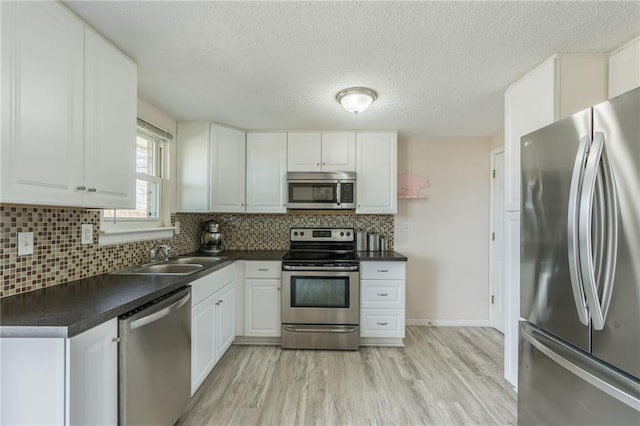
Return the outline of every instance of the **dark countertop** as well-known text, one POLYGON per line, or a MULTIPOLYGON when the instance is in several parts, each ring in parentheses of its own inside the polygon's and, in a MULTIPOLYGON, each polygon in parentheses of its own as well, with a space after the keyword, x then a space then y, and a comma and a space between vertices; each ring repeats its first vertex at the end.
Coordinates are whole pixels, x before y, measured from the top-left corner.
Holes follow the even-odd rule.
MULTIPOLYGON (((72 337, 108 320, 123 314, 227 265, 236 260, 281 260, 286 251, 257 250, 253 251, 243 251, 239 250, 222 252, 211 256, 228 258, 224 261, 187 276, 135 275, 118 275, 104 274, 49 287, 0 299, 0 337, 56 337, 61 338, 72 337)), ((183 256, 204 256, 201 252, 183 256)))
POLYGON ((369 252, 359 251, 358 255, 361 261, 407 261, 408 259, 407 257, 397 252, 393 251, 389 251, 369 252))

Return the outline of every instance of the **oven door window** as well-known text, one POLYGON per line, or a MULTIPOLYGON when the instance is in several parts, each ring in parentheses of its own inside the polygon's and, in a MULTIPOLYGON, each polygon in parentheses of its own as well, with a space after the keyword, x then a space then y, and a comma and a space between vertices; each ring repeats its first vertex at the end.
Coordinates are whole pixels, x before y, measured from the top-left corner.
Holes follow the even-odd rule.
POLYGON ((349 277, 294 277, 291 278, 291 308, 350 308, 349 293, 349 277))
POLYGON ((289 198, 290 202, 299 203, 325 203, 332 204, 337 203, 336 190, 336 184, 304 183, 289 183, 289 198))

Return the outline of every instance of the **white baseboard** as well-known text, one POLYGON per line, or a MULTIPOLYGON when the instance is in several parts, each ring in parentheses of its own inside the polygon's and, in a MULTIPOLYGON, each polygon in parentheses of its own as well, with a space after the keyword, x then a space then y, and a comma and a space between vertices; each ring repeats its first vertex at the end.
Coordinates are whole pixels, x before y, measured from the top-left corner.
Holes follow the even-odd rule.
POLYGON ((468 320, 460 319, 462 320, 440 319, 406 319, 406 325, 411 326, 431 326, 454 327, 490 327, 490 323, 489 320, 468 320))

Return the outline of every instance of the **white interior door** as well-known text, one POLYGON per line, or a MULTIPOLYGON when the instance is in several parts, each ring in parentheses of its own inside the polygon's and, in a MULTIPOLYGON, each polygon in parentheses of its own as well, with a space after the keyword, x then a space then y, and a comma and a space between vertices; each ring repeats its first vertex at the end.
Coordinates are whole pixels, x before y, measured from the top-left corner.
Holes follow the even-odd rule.
POLYGON ((491 152, 491 165, 492 171, 491 175, 490 206, 491 210, 490 215, 491 225, 490 248, 490 309, 489 316, 491 326, 504 333, 505 312, 504 281, 504 217, 505 213, 504 180, 504 150, 500 148, 491 152))

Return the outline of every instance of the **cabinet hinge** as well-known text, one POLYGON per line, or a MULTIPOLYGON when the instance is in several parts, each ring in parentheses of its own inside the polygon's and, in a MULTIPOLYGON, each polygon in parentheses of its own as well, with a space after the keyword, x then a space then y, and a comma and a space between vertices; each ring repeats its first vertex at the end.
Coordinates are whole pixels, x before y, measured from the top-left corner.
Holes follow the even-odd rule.
POLYGON ((491 295, 491 304, 494 304, 494 295, 491 295))
POLYGON ((495 180, 496 176, 496 171, 497 170, 493 169, 492 174, 492 175, 495 180))
POLYGON ((495 241, 495 232, 492 232, 491 236, 491 240, 494 241, 495 241))

